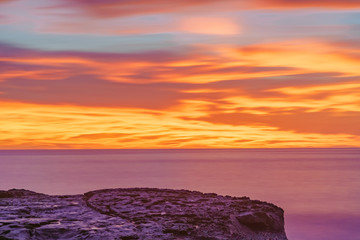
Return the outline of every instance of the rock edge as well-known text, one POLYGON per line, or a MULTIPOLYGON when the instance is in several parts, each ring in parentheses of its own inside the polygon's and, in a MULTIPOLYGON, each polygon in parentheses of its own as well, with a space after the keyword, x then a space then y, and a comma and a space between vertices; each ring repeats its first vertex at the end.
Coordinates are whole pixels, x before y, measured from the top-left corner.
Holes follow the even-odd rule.
POLYGON ((273 204, 250 199, 246 197, 221 196, 214 193, 203 193, 195 191, 148 188, 120 188, 91 191, 81 195, 74 195, 52 196, 21 189, 13 189, 6 191, 0 191, 0 240, 13 239, 102 239, 125 239, 158 240, 177 239, 220 240, 232 239, 237 240, 287 240, 284 228, 284 211, 273 204))

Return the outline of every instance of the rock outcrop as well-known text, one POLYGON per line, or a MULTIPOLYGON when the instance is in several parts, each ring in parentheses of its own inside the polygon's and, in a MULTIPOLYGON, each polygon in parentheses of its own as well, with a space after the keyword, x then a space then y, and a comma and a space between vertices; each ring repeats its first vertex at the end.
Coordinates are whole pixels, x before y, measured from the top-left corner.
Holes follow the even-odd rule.
POLYGON ((132 239, 153 240, 171 239, 222 240, 228 239, 235 240, 285 240, 283 209, 265 202, 251 200, 245 196, 241 198, 183 190, 156 189, 146 188, 132 188, 130 189, 108 189, 88 192, 83 195, 51 196, 24 190, 18 190, 0 191, 0 240, 11 239, 91 239, 95 240, 118 239, 128 240, 132 239))

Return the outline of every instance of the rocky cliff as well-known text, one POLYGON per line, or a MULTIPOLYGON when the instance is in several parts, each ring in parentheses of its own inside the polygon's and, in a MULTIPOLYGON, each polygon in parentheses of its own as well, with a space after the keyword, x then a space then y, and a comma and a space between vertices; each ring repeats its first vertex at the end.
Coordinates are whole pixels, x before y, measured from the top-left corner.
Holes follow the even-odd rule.
POLYGON ((47 239, 89 239, 93 240, 120 239, 134 239, 153 240, 172 239, 223 240, 227 239, 240 240, 285 240, 283 210, 275 205, 242 197, 221 196, 216 194, 205 194, 195 191, 142 188, 133 188, 129 189, 110 189, 88 192, 83 195, 51 196, 24 190, 13 189, 8 191, 0 191, 0 240, 11 239, 47 239))

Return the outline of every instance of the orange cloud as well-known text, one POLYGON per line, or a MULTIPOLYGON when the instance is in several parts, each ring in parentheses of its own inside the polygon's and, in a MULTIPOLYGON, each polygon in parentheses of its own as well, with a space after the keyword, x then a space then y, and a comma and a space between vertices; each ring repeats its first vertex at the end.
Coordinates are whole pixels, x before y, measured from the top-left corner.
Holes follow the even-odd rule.
POLYGON ((59 67, 67 71, 70 69, 78 69, 77 74, 84 69, 87 74, 91 74, 99 76, 103 79, 112 81, 136 83, 143 82, 167 82, 200 83, 206 83, 219 81, 272 76, 285 75, 299 73, 298 70, 290 68, 284 69, 269 68, 263 67, 256 70, 256 66, 248 65, 244 62, 240 62, 237 58, 232 57, 230 58, 220 51, 217 56, 205 53, 192 54, 188 55, 180 55, 174 58, 170 56, 159 62, 155 61, 156 53, 150 53, 146 59, 142 59, 135 54, 131 55, 123 55, 119 54, 119 59, 109 54, 109 59, 93 58, 94 59, 80 56, 59 56, 55 54, 52 56, 37 56, 31 57, 27 56, 23 57, 6 57, 0 58, 0 62, 4 62, 40 66, 59 67), (129 57, 125 60, 121 58, 129 57))
POLYGON ((96 18, 104 18, 125 17, 137 15, 155 14, 181 12, 202 12, 206 11, 221 12, 228 12, 249 9, 283 9, 306 8, 316 8, 337 9, 360 8, 360 4, 358 0, 348 0, 340 1, 332 0, 328 1, 320 0, 263 0, 245 1, 225 0, 220 2, 215 0, 192 1, 188 0, 176 0, 172 1, 158 0, 137 0, 122 2, 111 0, 92 0, 94 1, 79 0, 75 2, 68 0, 62 0, 63 4, 58 6, 54 6, 54 8, 70 8, 79 10, 78 14, 96 18))
MULTIPOLYGON (((289 10, 301 8, 318 8, 335 10, 354 9, 360 8, 359 2, 350 0, 344 1, 325 1, 319 0, 315 1, 265 0, 243 1, 228 0, 220 1, 208 0, 200 1, 176 0, 171 2, 162 0, 135 0, 131 1, 97 0, 90 1, 80 0, 74 1, 64 0, 60 0, 61 2, 54 5, 36 9, 32 14, 37 15, 40 9, 44 15, 51 15, 55 18, 48 18, 46 22, 32 18, 36 30, 42 33, 81 34, 110 35, 151 34, 160 33, 171 33, 184 31, 190 33, 220 35, 232 35, 241 33, 242 28, 231 19, 235 12, 258 9, 271 11, 273 9, 289 10), (139 16, 143 17, 148 15, 156 15, 155 19, 151 17, 143 21, 139 16), (213 17, 199 17, 205 14, 213 17), (187 19, 182 16, 196 16, 187 19), (61 18, 66 11, 66 18, 61 18)), ((345 32, 354 28, 349 24, 339 24, 331 25, 325 24, 319 25, 315 24, 314 26, 307 26, 308 34, 312 34, 315 32, 340 31, 345 32)), ((293 31, 300 31, 304 33, 304 27, 294 26, 293 31)), ((250 29, 257 26, 252 25, 246 26, 250 29)))
POLYGON ((207 147, 323 147, 346 146, 360 146, 360 133, 355 127, 359 118, 360 106, 359 61, 349 45, 322 43, 315 41, 295 41, 240 47, 211 47, 201 46, 190 54, 182 54, 174 52, 153 52, 130 54, 115 54, 68 52, 45 52, 20 49, 8 46, 0 60, 0 64, 3 70, 0 74, 0 123, 2 127, 0 137, 1 148, 145 148, 184 148, 207 147))
POLYGON ((272 112, 264 114, 253 114, 239 111, 234 113, 216 113, 205 117, 197 118, 197 120, 201 120, 217 124, 244 125, 263 125, 276 127, 282 131, 290 131, 300 133, 334 134, 349 134, 355 136, 360 136, 360 128, 353 127, 358 125, 360 117, 360 111, 356 112, 339 112, 327 110, 316 112, 308 112, 304 110, 296 110, 284 111, 280 113, 272 112))
POLYGON ((329 0, 323 1, 325 0, 255 0, 254 2, 255 6, 259 7, 260 8, 312 8, 316 7, 321 8, 331 8, 335 9, 344 8, 360 8, 360 4, 359 1, 355 0, 347 0, 343 1, 329 0))
POLYGON ((180 23, 180 30, 186 32, 199 34, 222 35, 234 35, 240 33, 240 29, 239 29, 238 25, 229 19, 224 18, 196 17, 190 17, 188 18, 183 19, 180 23))
POLYGON ((349 83, 345 83, 335 84, 311 86, 299 88, 291 87, 286 87, 277 89, 273 89, 270 91, 276 91, 281 92, 287 94, 306 94, 306 95, 310 94, 328 92, 335 93, 333 92, 345 91, 350 90, 352 93, 356 89, 360 90, 360 83, 355 82, 351 82, 349 83))
POLYGON ((261 98, 255 98, 243 96, 237 96, 229 97, 222 100, 228 102, 228 104, 224 104, 223 108, 231 110, 231 109, 244 108, 250 108, 248 109, 263 107, 269 107, 275 109, 288 109, 305 108, 310 110, 308 111, 321 111, 327 109, 334 109, 338 111, 360 111, 360 95, 356 90, 351 92, 328 95, 322 98, 311 98, 311 96, 307 95, 301 98, 298 97, 286 96, 287 97, 281 96, 269 98, 267 97, 261 98))
POLYGON ((0 121, 3 130, 0 139, 2 149, 33 148, 142 148, 173 148, 216 147, 225 148, 248 147, 292 147, 297 146, 310 147, 339 146, 339 142, 343 146, 359 146, 360 138, 347 134, 296 133, 288 130, 281 130, 263 125, 241 125, 237 126, 219 123, 214 123, 196 120, 185 120, 182 116, 189 116, 193 114, 188 112, 180 113, 182 107, 176 111, 153 111, 134 109, 93 108, 74 106, 60 106, 27 104, 21 103, 1 102, 0 111, 3 116, 0 121))
POLYGON ((62 79, 66 77, 67 76, 63 71, 59 70, 55 70, 49 69, 51 70, 40 70, 26 71, 22 70, 10 71, 5 71, 0 73, 0 81, 2 81, 13 78, 17 78, 21 77, 33 79, 42 80, 49 80, 62 79))
POLYGON ((69 52, 65 55, 54 53, 38 53, 31 55, 11 57, 1 57, 0 62, 57 68, 67 72, 72 70, 77 73, 83 72, 87 74, 95 75, 102 79, 119 82, 136 83, 161 82, 194 83, 208 83, 229 80, 238 80, 242 79, 287 76, 288 75, 332 72, 344 77, 360 76, 360 59, 353 56, 354 52, 340 45, 309 40, 307 41, 293 41, 240 47, 228 47, 200 46, 201 51, 196 50, 191 54, 181 54, 149 52, 144 54, 110 54, 104 55, 73 53, 69 52))
POLYGON ((309 72, 336 72, 344 75, 345 76, 360 76, 360 69, 358 67, 360 60, 352 57, 335 45, 311 40, 307 41, 301 40, 303 41, 295 41, 247 47, 243 48, 239 50, 239 57, 249 64, 265 66, 289 66, 303 70, 303 73, 309 72))

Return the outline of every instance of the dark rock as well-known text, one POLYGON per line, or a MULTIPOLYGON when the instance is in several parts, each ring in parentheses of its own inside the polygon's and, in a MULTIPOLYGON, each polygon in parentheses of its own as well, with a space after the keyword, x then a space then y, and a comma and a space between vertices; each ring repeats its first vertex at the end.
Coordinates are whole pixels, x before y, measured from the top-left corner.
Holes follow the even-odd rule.
POLYGON ((281 216, 275 215, 271 213, 268 213, 259 211, 255 211, 253 212, 243 213, 236 217, 237 220, 242 224, 257 232, 265 231, 274 232, 280 232, 284 231, 283 220, 281 216))
POLYGON ((122 235, 121 240, 132 240, 139 239, 139 237, 135 235, 131 235, 133 236, 123 236, 122 235))
POLYGON ((45 194, 42 194, 34 192, 28 190, 20 189, 10 189, 12 190, 4 191, 0 190, 0 198, 16 198, 20 197, 35 196, 41 196, 45 194))
POLYGON ((261 240, 265 239, 280 240, 285 240, 283 210, 272 204, 258 201, 253 201, 246 197, 240 198, 182 190, 142 188, 133 188, 129 189, 108 189, 88 192, 83 195, 51 196, 40 194, 25 190, 18 190, 0 191, 0 231, 1 239, 88 239, 92 240, 103 239, 120 239, 129 240, 133 239, 148 240, 158 239, 209 240, 261 240))
MULTIPOLYGON (((14 239, 7 238, 3 236, 0 235, 0 240, 12 240, 14 239)), ((4 233, 3 232, 3 234, 4 234, 4 233)))

